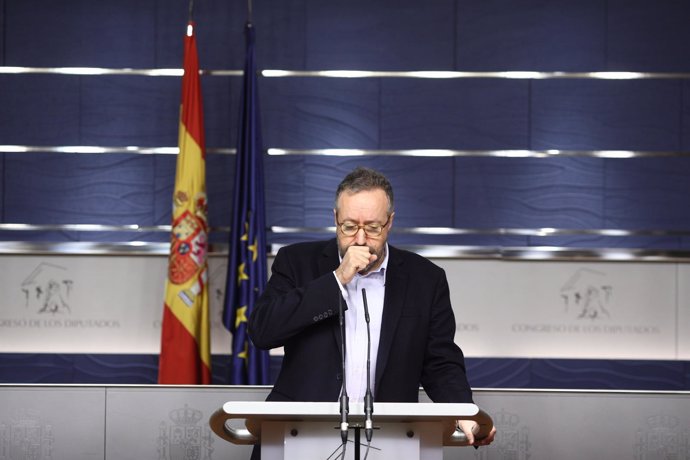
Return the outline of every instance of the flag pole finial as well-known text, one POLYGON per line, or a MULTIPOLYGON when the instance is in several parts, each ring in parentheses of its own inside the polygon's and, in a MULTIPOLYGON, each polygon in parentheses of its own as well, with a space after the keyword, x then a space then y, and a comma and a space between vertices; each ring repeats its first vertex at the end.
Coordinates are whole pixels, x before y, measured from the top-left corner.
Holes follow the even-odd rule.
POLYGON ((190 37, 193 35, 193 18, 194 0, 189 0, 188 17, 188 19, 186 33, 187 36, 190 37))

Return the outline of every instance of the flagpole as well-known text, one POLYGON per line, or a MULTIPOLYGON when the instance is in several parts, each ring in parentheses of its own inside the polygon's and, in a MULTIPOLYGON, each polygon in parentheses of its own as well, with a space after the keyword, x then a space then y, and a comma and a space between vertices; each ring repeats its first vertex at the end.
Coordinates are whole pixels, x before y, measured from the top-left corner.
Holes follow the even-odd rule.
POLYGON ((252 1, 253 0, 247 0, 248 14, 247 24, 251 26, 253 20, 252 1))
POLYGON ((188 19, 188 23, 192 22, 193 20, 193 14, 194 4, 194 0, 189 0, 188 19))

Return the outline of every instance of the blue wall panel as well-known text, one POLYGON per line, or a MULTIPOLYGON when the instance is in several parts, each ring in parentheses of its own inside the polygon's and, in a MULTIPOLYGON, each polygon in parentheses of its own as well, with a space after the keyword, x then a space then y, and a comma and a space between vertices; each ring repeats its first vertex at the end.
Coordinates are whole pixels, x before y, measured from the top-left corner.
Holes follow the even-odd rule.
POLYGON ((576 80, 542 80, 532 82, 532 97, 531 104, 532 114, 531 129, 532 149, 578 149, 593 150, 602 149, 663 150, 676 151, 680 146, 680 113, 681 85, 679 81, 650 80, 625 81, 576 80))
POLYGON ((626 236, 604 236, 582 235, 567 235, 565 236, 530 236, 528 239, 528 246, 548 246, 589 249, 596 248, 646 249, 653 250, 677 250, 684 249, 681 237, 675 236, 634 235, 626 236))
MULTIPOLYGON (((308 0, 294 0, 286 1, 275 0, 271 1, 253 2, 254 14, 254 22, 256 26, 257 34, 256 53, 257 65, 258 69, 278 69, 301 70, 305 68, 307 44, 307 25, 306 4, 308 0)), ((237 55, 244 57, 244 41, 237 55)), ((231 41, 237 41, 239 34, 230 35, 231 41)), ((243 23, 244 16, 243 11, 239 16, 243 23)), ((244 7, 246 2, 237 2, 244 7)))
POLYGON ((5 34, 6 36, 5 27, 5 22, 6 24, 5 15, 5 0, 0 0, 0 65, 5 65, 5 34))
POLYGON ((209 207, 208 219, 211 227, 230 227, 232 214, 234 191, 235 161, 235 155, 206 155, 207 169, 207 191, 209 207))
POLYGON ((528 387, 535 388, 613 389, 626 390, 649 389, 671 391, 680 391, 688 389, 688 382, 684 375, 688 365, 685 361, 597 360, 531 360, 531 381, 528 387))
POLYGON ((603 203, 601 193, 603 178, 602 160, 593 158, 562 158, 545 159, 523 158, 456 158, 455 175, 455 226, 469 228, 539 228, 543 227, 564 228, 601 228, 603 221, 603 203))
MULTIPOLYGON (((4 107, 0 114, 0 144, 38 145, 149 146, 176 146, 178 141, 181 82, 180 77, 106 76, 8 75, 0 75, 0 106, 4 107)), ((240 83, 240 78, 203 77, 202 82, 206 141, 207 147, 228 147, 236 144, 240 83)))
POLYGON ((0 144, 57 145, 80 145, 79 120, 79 79, 71 76, 43 75, 0 75, 0 144))
POLYGON ((266 206, 266 222, 268 226, 286 226, 301 227, 305 226, 305 194, 306 184, 304 171, 305 167, 305 157, 272 156, 264 158, 265 182, 267 184, 265 192, 266 206))
POLYGON ((267 78, 260 81, 264 140, 265 147, 298 148, 378 148, 378 95, 379 85, 377 79, 285 78, 279 79, 267 78))
MULTIPOLYGON (((154 31, 154 64, 150 67, 165 68, 182 68, 183 52, 183 41, 186 30, 188 14, 188 3, 184 0, 167 0, 163 2, 157 2, 154 15, 155 24, 154 31)), ((212 6, 218 6, 215 1, 201 1, 195 2, 195 9, 194 14, 197 25, 195 31, 201 68, 211 68, 212 56, 218 54, 215 46, 208 46, 214 41, 214 37, 209 33, 208 18, 213 16, 205 11, 212 6)), ((227 22, 223 21, 228 29, 232 29, 227 22)), ((232 31, 237 34, 240 29, 236 29, 232 31)), ((238 46, 234 54, 241 48, 238 46)), ((235 2, 223 2, 229 4, 235 2)))
POLYGON ((381 85, 381 148, 388 149, 438 148, 479 149, 528 148, 528 84, 523 81, 492 80, 472 79, 447 80, 383 79, 381 85))
POLYGON ((684 230, 690 229, 690 207, 689 203, 690 191, 690 158, 667 158, 662 161, 640 158, 619 162, 607 159, 605 196, 606 216, 605 226, 609 228, 622 228, 684 230))
POLYGON ((83 145, 118 146, 136 145, 141 146, 173 146, 177 143, 181 78, 153 78, 141 76, 94 76, 92 77, 80 77, 80 117, 81 141, 83 145))
POLYGON ((426 158, 398 157, 381 156, 370 158, 348 158, 310 157, 305 160, 305 225, 310 226, 333 226, 333 210, 336 187, 346 174, 359 165, 375 168, 388 176, 394 188, 396 205, 396 214, 394 225, 403 227, 416 226, 450 226, 452 222, 453 179, 452 174, 452 160, 447 158, 430 161, 426 158))
MULTIPOLYGON (((154 177, 153 175, 154 184, 152 188, 153 203, 152 212, 152 220, 155 225, 170 225, 172 218, 172 205, 176 168, 176 163, 177 157, 174 155, 159 155, 154 157, 154 177)), ((213 208, 209 205, 209 211, 213 208)))
MULTIPOLYGON (((204 124, 206 144, 207 148, 234 148, 237 142, 240 108, 241 78, 235 77, 230 78, 211 76, 206 76, 201 79, 204 114, 204 124)), ((180 84, 178 80, 176 96, 177 103, 175 112, 179 114, 180 84)), ((177 134, 173 144, 177 145, 177 134)))
POLYGON ((306 18, 307 68, 316 70, 329 69, 406 70, 452 70, 454 46, 454 2, 450 0, 436 0, 432 2, 421 2, 417 0, 343 0, 324 2, 311 0, 307 5, 306 18))
POLYGON ((690 17, 690 3, 683 0, 608 0, 608 29, 607 40, 608 70, 620 71, 667 72, 690 72, 690 29, 687 22, 690 17))
POLYGON ((155 55, 155 0, 126 0, 115 2, 80 0, 49 1, 39 0, 6 0, 6 35, 5 39, 6 55, 5 65, 45 67, 77 66, 128 67, 153 67, 155 55))
POLYGON ((458 0, 457 19, 456 69, 470 71, 503 71, 507 70, 532 71, 588 71, 605 68, 605 34, 606 2, 602 0, 582 0, 578 1, 562 0, 509 0, 458 0))
MULTIPOLYGON (((466 363, 470 385, 474 388, 558 388, 604 390, 614 389, 660 391, 687 391, 690 387, 690 362, 681 361, 602 360, 485 358, 467 358, 466 363)), ((58 384, 62 383, 153 384, 157 382, 158 355, 44 354, 28 354, 0 353, 0 383, 58 384)), ((229 355, 212 355, 212 384, 229 384, 229 355)), ((282 362, 282 357, 272 357, 270 367, 271 382, 275 381, 282 362)))
POLYGON ((6 158, 4 191, 6 207, 4 216, 7 222, 38 224, 67 224, 72 223, 152 225, 153 157, 141 155, 107 154, 94 155, 74 154, 38 154, 30 156, 19 154, 8 154, 6 158))
POLYGON ((682 92, 682 102, 681 127, 682 133, 681 146, 681 150, 686 152, 690 151, 690 81, 685 80, 683 83, 681 88, 682 92))
MULTIPOLYGON (((67 384, 71 383, 146 384, 157 384, 158 362, 158 355, 113 355, 83 354, 0 354, 0 383, 67 384)), ((212 358, 212 383, 217 384, 229 384, 229 369, 230 357, 215 354, 212 358)), ((277 374, 273 369, 276 364, 272 363, 272 376, 277 374)))

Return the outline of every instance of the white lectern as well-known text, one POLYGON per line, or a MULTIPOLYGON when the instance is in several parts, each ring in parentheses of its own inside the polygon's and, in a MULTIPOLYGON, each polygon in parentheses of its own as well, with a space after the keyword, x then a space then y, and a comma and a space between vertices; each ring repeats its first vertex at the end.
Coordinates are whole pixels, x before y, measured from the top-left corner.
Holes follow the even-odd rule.
MULTIPOLYGON (((275 460, 312 458, 317 459, 338 458, 334 453, 341 448, 339 403, 335 402, 278 402, 232 401, 225 404, 210 417, 210 426, 219 437, 236 444, 255 444, 261 442, 262 460, 275 460), (246 429, 230 423, 231 419, 241 423, 244 419, 246 429)), ((350 403, 349 418, 350 430, 345 458, 359 458, 360 450, 365 451, 368 459, 392 459, 401 460, 424 459, 443 460, 443 445, 468 445, 463 433, 455 430, 455 421, 459 419, 471 419, 478 422, 480 429, 476 436, 481 437, 488 435, 494 425, 491 418, 474 404, 438 403, 375 403, 373 416, 374 430, 371 443, 367 444, 359 434, 364 431, 364 412, 362 403, 350 403)))

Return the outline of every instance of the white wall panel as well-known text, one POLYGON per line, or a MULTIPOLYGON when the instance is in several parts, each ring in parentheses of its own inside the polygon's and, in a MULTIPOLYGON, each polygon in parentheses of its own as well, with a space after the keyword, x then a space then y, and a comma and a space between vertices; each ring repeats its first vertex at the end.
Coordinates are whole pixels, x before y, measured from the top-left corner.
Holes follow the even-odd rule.
POLYGON ((447 270, 458 327, 456 339, 468 356, 507 357, 631 359, 676 359, 677 280, 675 264, 651 263, 605 263, 446 260, 438 262, 447 270))
POLYGON ((678 267, 678 277, 679 291, 678 302, 679 306, 678 313, 678 360, 690 360, 690 265, 685 264, 678 267))
POLYGON ((106 427, 105 418, 105 393, 102 388, 90 387, 0 387, 0 460, 29 459, 67 459, 80 460, 103 459, 106 427))
MULTIPOLYGON (((227 401, 264 400, 269 387, 146 386, 42 386, 0 385, 0 459, 50 458, 55 459, 166 459, 181 458, 248 459, 251 447, 227 443, 210 431, 207 419, 227 401)), ((653 393, 649 392, 632 392, 475 390, 475 402, 492 417, 498 433, 494 444, 477 450, 465 447, 445 447, 443 459, 551 459, 572 460, 605 458, 610 460, 649 459, 685 459, 690 457, 690 392, 653 393)), ((339 434, 334 430, 334 440, 339 440, 339 434)), ((421 400, 428 401, 422 392, 421 400)))
MULTIPOLYGON (((159 352, 164 288, 167 265, 167 257, 115 256, 2 256, 0 260, 0 291, 2 295, 0 302, 0 352, 82 353, 141 353, 154 354, 159 352)), ((230 349, 230 334, 223 328, 221 320, 222 291, 225 280, 225 258, 211 258, 209 265, 211 288, 212 330, 212 347, 214 352, 223 353, 230 349)))
MULTIPOLYGON (((458 330, 456 339, 468 356, 606 359, 690 359, 690 265, 667 263, 610 262, 514 261, 438 259, 437 263, 447 271, 458 330)), ((0 352, 87 353, 158 353, 159 347, 164 281, 168 258, 154 256, 22 256, 0 256, 0 352)), ((220 323, 225 280, 225 257, 210 258, 210 295, 212 319, 212 348, 214 353, 227 353, 230 348, 230 335, 220 323)))

